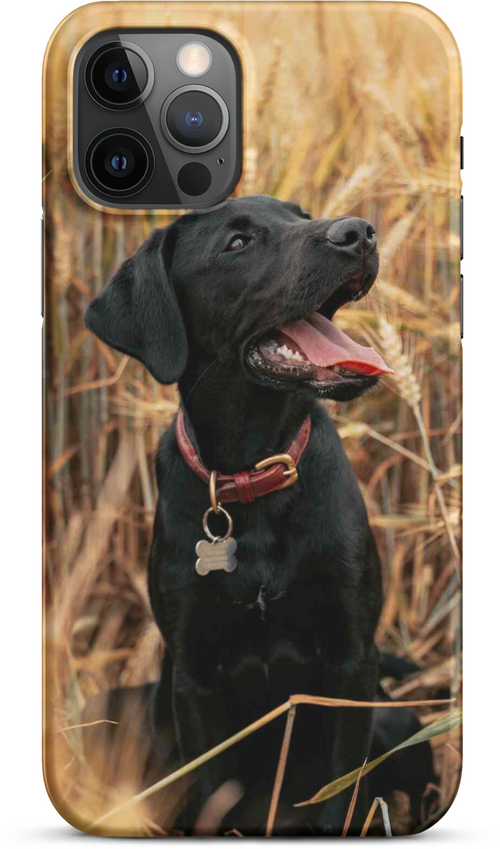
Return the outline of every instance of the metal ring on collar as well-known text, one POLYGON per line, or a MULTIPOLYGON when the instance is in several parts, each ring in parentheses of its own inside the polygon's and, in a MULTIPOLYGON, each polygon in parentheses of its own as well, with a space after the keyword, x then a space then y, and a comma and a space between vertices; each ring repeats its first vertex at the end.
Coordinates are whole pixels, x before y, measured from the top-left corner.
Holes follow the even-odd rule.
POLYGON ((220 505, 217 500, 217 495, 216 488, 217 478, 218 472, 214 470, 210 474, 209 486, 209 490, 211 506, 215 513, 218 514, 222 508, 221 509, 220 505))
POLYGON ((228 522, 228 528, 224 536, 214 536, 209 529, 208 524, 208 518, 211 513, 216 511, 211 507, 206 511, 203 517, 203 528, 206 535, 212 542, 216 541, 220 541, 222 542, 226 540, 232 535, 233 527, 233 520, 227 511, 219 504, 219 513, 223 513, 228 522))

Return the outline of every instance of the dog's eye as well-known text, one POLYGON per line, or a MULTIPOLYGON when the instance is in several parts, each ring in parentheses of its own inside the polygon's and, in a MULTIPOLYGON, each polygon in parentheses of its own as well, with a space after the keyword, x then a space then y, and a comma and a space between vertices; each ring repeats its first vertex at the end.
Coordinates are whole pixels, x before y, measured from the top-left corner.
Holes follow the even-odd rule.
POLYGON ((226 250, 229 251, 239 251, 245 248, 250 242, 250 238, 244 235, 240 234, 232 238, 226 250))

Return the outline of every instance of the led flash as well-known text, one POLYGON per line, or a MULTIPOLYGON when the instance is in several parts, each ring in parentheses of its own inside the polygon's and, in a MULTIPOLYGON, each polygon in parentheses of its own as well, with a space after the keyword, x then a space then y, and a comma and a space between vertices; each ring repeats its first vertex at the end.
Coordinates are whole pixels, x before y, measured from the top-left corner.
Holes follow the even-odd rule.
POLYGON ((206 73, 209 69, 212 63, 212 56, 210 51, 206 45, 194 42, 183 45, 179 50, 177 56, 177 63, 180 70, 185 74, 189 76, 200 76, 206 73))

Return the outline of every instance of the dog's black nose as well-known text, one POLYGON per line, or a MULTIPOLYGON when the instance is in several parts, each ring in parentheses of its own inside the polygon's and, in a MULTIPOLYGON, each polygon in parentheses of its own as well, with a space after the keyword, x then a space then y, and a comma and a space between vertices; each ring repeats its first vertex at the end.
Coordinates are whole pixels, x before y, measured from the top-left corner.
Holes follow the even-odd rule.
POLYGON ((358 254, 362 252, 371 253, 375 250, 377 242, 376 233, 374 227, 364 219, 352 217, 338 220, 333 222, 326 234, 327 240, 339 250, 346 254, 358 254))

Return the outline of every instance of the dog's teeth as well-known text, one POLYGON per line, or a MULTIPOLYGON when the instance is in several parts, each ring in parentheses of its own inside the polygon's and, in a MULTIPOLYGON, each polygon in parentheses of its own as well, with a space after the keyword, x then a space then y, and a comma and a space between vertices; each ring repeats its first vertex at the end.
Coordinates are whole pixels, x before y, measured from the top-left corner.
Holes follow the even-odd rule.
POLYGON ((265 344, 262 350, 265 356, 271 356, 277 353, 278 344, 275 340, 271 340, 265 344))
POLYGON ((294 352, 285 344, 284 344, 277 348, 277 343, 269 343, 263 350, 266 355, 278 355, 287 360, 293 360, 297 362, 304 362, 302 355, 298 351, 294 352))
POLYGON ((292 359, 293 357, 293 351, 289 349, 287 345, 283 345, 279 348, 278 348, 276 352, 287 359, 292 359))

